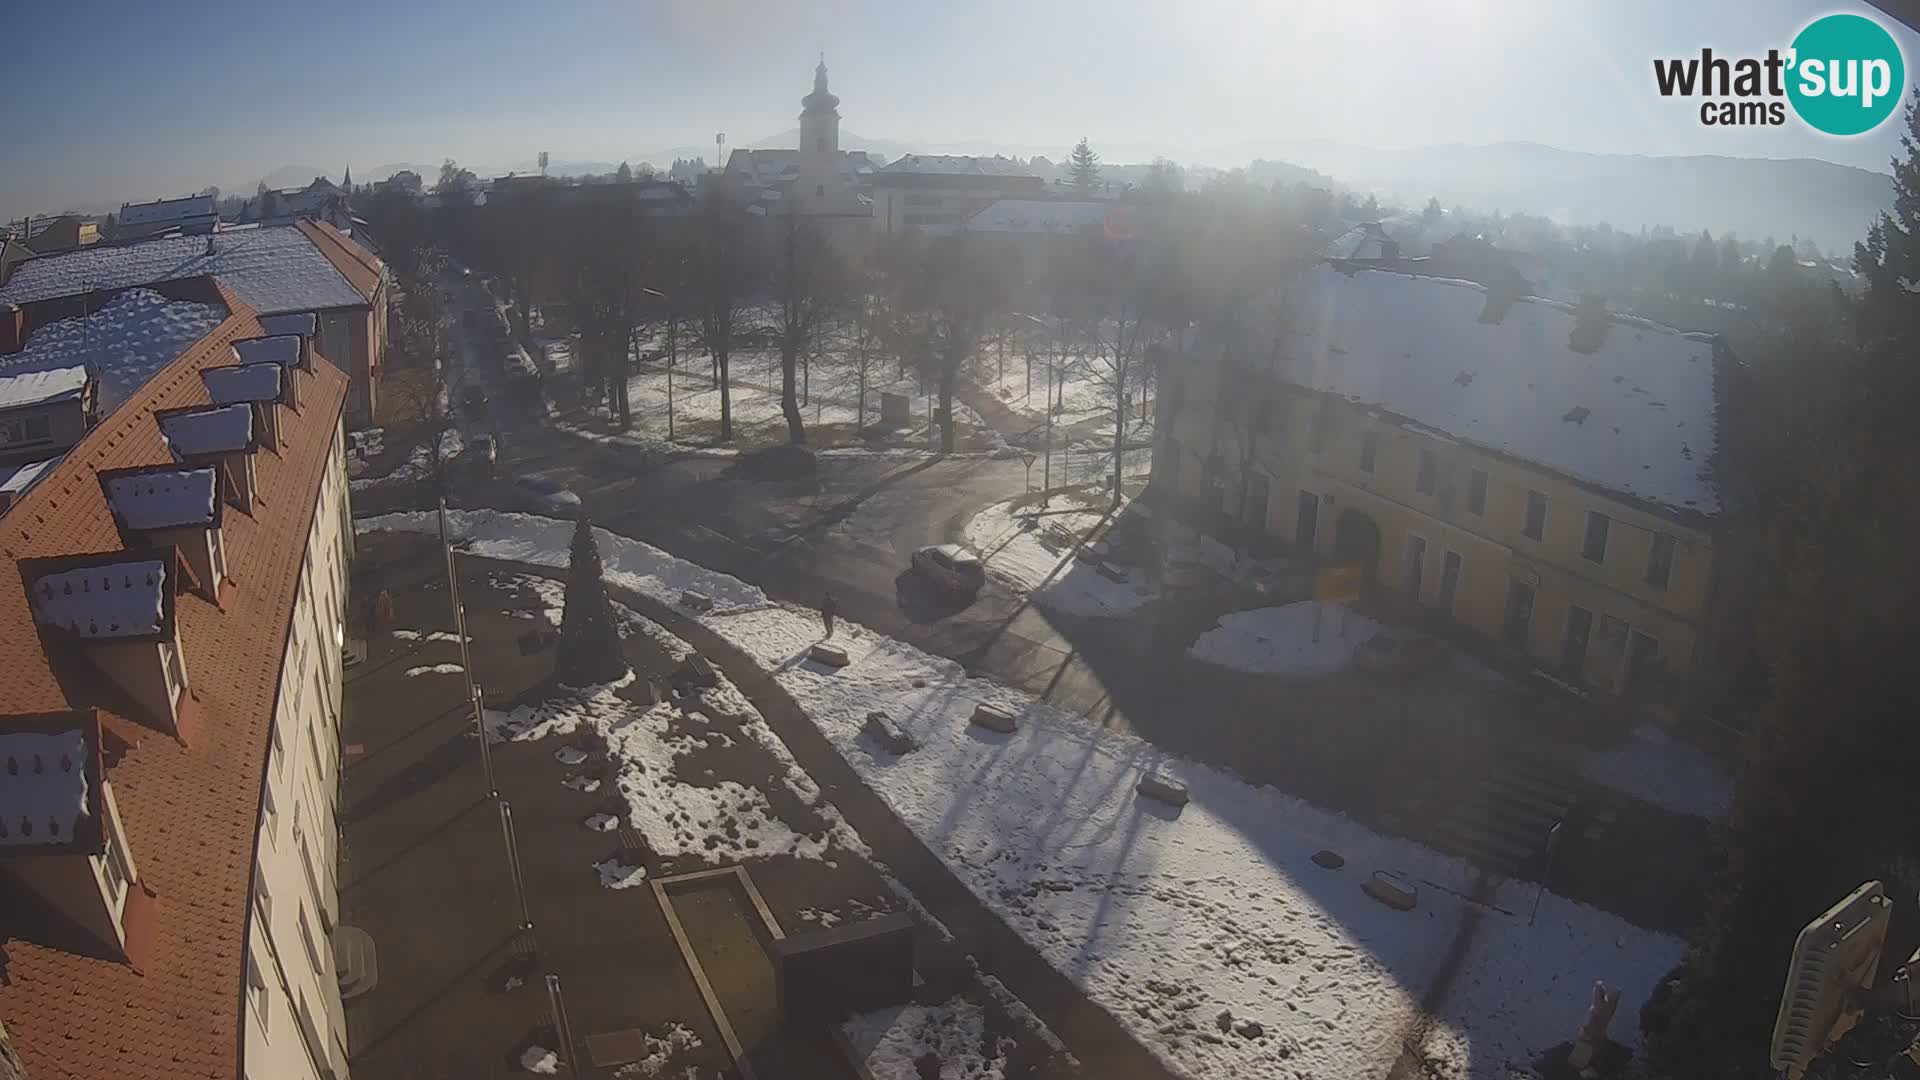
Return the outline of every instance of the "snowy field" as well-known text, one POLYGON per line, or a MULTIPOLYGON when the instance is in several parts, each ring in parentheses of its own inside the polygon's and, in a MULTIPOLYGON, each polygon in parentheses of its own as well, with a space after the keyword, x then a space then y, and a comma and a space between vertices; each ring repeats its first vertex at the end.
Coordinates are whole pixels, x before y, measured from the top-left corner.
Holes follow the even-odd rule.
MULTIPOLYGON (((1430 1076, 1502 1078, 1575 1033, 1594 979, 1625 989, 1613 1035, 1632 1042, 1635 1015, 1653 984, 1680 959, 1682 942, 1550 894, 1530 927, 1531 885, 1501 882, 1472 936, 1453 949, 1475 873, 1469 865, 1407 841, 1384 837, 1276 791, 1182 759, 966 673, 957 665, 847 623, 836 637, 852 662, 838 671, 802 659, 819 634, 813 613, 766 605, 758 590, 641 544, 600 534, 608 575, 677 607, 678 589, 697 582, 723 606, 699 619, 743 649, 788 691, 863 778, 985 903, 1174 1070, 1191 1077, 1384 1077, 1450 949, 1459 965, 1422 1048, 1430 1076), (1379 905, 1359 890, 1374 871, 1392 872, 1420 889, 1419 908, 1405 914, 1379 905), (919 750, 896 757, 863 735, 864 717, 881 709, 919 742, 919 750), (1136 796, 1134 786, 1149 771, 1179 778, 1193 799, 1179 810, 1136 796), (1019 715, 1019 730, 1004 736, 969 725, 968 716, 983 701, 1019 715), (1344 855, 1345 869, 1322 870, 1309 857, 1324 847, 1344 855)), ((566 563, 568 525, 525 516, 478 512, 454 514, 456 531, 479 553, 554 567, 566 563)), ((431 531, 432 514, 364 520, 359 527, 431 531)), ((574 723, 613 724, 583 706, 574 723)))
MULTIPOLYGON (((1053 379, 1053 398, 1059 405, 1053 419, 1057 427, 1073 427, 1085 434, 1111 439, 1114 425, 1114 374, 1111 367, 1095 354, 1077 350, 1058 358, 1036 354, 1030 379, 1025 354, 1009 348, 1003 371, 996 348, 989 343, 973 363, 974 376, 982 389, 1022 416, 1036 423, 1044 422, 1048 405, 1048 379, 1053 379)), ((1150 438, 1152 424, 1151 385, 1142 378, 1147 370, 1145 361, 1135 361, 1129 369, 1126 388, 1131 405, 1127 428, 1129 442, 1150 438), (1143 389, 1147 395, 1146 416, 1142 416, 1141 404, 1143 389)))
POLYGON ((1040 508, 1031 505, 1017 509, 1011 500, 987 507, 969 522, 965 534, 966 545, 981 555, 989 572, 1016 589, 1031 595, 1039 604, 1062 613, 1089 616, 1127 615, 1154 598, 1154 592, 1144 584, 1115 582, 1073 557, 1073 547, 1042 542, 1043 533, 1056 528, 1074 537, 1083 537, 1108 517, 1105 507, 1033 513, 1040 508))
POLYGON ((938 1080, 1003 1080, 1012 1040, 991 1040, 982 1008, 960 997, 934 1006, 906 1005, 858 1015, 839 1025, 860 1064, 876 1080, 920 1080, 923 1075, 917 1063, 930 1054, 939 1061, 938 1080))
POLYGON ((1616 749, 1587 752, 1582 763, 1582 773, 1591 780, 1672 811, 1715 820, 1724 815, 1732 799, 1732 782, 1727 772, 1704 752, 1671 738, 1654 727, 1643 727, 1633 730, 1626 745, 1616 749))
MULTIPOLYGON (((363 492, 398 484, 419 482, 432 477, 433 452, 430 446, 423 443, 413 449, 408 458, 388 472, 374 476, 363 476, 350 479, 349 486, 353 492, 363 492)), ((449 467, 465 448, 459 429, 449 428, 440 435, 441 448, 440 457, 443 466, 449 467)))
POLYGON ((1282 676, 1318 676, 1342 670, 1352 663, 1359 649, 1382 627, 1374 620, 1313 601, 1303 601, 1282 606, 1229 613, 1221 617, 1214 628, 1202 634, 1186 652, 1193 659, 1240 671, 1282 676))

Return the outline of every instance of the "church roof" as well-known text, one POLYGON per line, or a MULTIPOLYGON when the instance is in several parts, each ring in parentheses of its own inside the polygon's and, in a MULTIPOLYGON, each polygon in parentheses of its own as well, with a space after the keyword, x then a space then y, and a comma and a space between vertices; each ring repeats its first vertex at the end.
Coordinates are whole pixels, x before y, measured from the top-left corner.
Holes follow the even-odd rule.
POLYGON ((880 170, 884 174, 1023 176, 1037 176, 1034 170, 1016 159, 995 155, 991 157, 981 156, 907 154, 880 170))

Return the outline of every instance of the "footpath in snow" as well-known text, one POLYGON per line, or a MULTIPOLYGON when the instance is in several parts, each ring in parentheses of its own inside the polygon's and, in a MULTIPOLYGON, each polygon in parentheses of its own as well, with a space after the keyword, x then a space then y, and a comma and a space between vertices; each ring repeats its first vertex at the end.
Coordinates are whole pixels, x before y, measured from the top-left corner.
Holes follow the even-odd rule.
MULTIPOLYGON (((861 776, 977 896, 1175 1071, 1198 1077, 1380 1077, 1391 1068, 1449 949, 1476 874, 1469 864, 1387 836, 1228 773, 1180 759, 986 680, 970 678, 958 665, 849 624, 835 637, 852 662, 837 671, 803 659, 820 634, 813 614, 768 605, 759 590, 640 543, 600 533, 608 576, 702 621, 771 673, 861 776), (1418 885, 1419 908, 1401 913, 1370 900, 1359 887, 1377 870, 1418 885), (1192 802, 1180 810, 1136 795, 1134 786, 1149 772, 1175 777, 1188 786, 1192 802), (867 715, 883 710, 919 747, 895 756, 863 733, 867 715), (981 702, 1018 716, 1018 730, 1002 735, 968 723, 981 702), (678 607, 683 588, 696 588, 717 600, 714 612, 700 614, 678 607), (1310 857, 1324 847, 1345 856, 1344 869, 1322 870, 1310 857)), ((1681 956, 1682 943, 1549 893, 1530 927, 1531 885, 1502 883, 1464 951, 1421 1051, 1432 1071, 1456 1077, 1504 1077, 1575 1033, 1595 979, 1625 990, 1612 1034, 1629 1043, 1644 996, 1681 956)), ((477 511, 453 514, 455 529, 475 553, 554 567, 565 565, 569 525, 536 517, 477 511)), ((433 514, 368 518, 359 528, 433 531, 433 514)))
POLYGON ((989 572, 1050 610, 1081 616, 1112 616, 1129 614, 1154 598, 1155 592, 1143 583, 1115 581, 1074 557, 1075 546, 1110 517, 1107 508, 1071 507, 1047 510, 1032 504, 1016 507, 1017 499, 991 505, 972 517, 965 531, 965 543, 981 556, 989 572))

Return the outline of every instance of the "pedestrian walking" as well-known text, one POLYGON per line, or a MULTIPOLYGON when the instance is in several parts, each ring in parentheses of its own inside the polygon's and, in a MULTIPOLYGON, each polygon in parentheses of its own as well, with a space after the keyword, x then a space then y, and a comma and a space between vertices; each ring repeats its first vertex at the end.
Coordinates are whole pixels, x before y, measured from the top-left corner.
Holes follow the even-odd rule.
POLYGON ((833 593, 829 591, 824 594, 820 610, 823 619, 826 637, 831 638, 834 632, 837 609, 837 601, 833 593))

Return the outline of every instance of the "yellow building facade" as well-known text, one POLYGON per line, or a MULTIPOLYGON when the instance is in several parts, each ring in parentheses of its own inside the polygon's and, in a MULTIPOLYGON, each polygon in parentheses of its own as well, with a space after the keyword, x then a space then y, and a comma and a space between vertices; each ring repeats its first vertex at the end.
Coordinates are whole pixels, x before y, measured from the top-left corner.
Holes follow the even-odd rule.
MULTIPOLYGON (((1672 702, 1697 694, 1696 667, 1711 663, 1717 681, 1727 661, 1729 628, 1718 618, 1714 514, 1664 506, 1474 442, 1374 404, 1305 385, 1301 366, 1271 361, 1235 363, 1232 349, 1200 349, 1188 358, 1156 452, 1155 482, 1190 505, 1216 509, 1249 531, 1313 554, 1319 562, 1359 562, 1375 586, 1469 631, 1567 683, 1610 694, 1634 693, 1672 702)), ((1320 364, 1346 362, 1324 333, 1320 364)), ((1426 362, 1410 347, 1404 363, 1426 362)), ((1522 394, 1513 408, 1536 407, 1522 394)))

